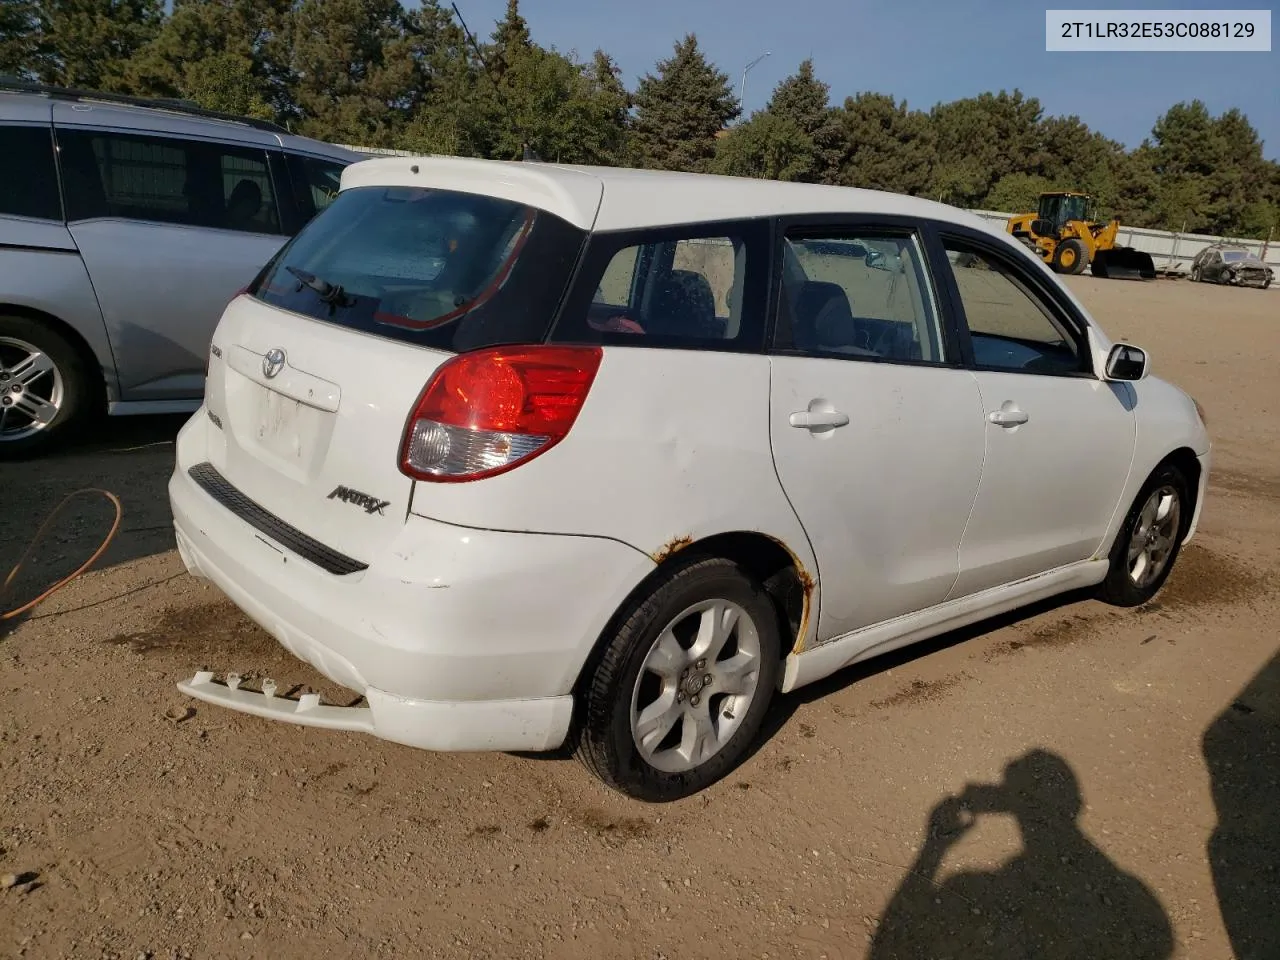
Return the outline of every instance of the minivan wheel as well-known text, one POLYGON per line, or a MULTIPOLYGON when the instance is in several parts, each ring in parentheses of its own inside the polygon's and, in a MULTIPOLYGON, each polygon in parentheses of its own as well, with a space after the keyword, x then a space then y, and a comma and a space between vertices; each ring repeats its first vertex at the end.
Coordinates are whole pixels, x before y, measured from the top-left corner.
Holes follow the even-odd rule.
POLYGON ((776 687, 780 665, 780 622, 775 606, 763 588, 728 559, 691 558, 668 572, 626 611, 583 684, 582 713, 576 740, 576 755, 605 784, 636 799, 651 802, 674 801, 703 789, 733 770, 743 760, 755 740, 776 687))
POLYGON ((58 332, 34 320, 19 316, 0 316, 0 459, 24 457, 43 452, 62 439, 75 427, 88 406, 87 376, 77 350, 58 332))
POLYGON ((1172 569, 1190 520, 1191 503, 1187 479, 1177 467, 1167 463, 1157 468, 1137 496, 1117 537, 1110 556, 1110 570, 1099 591, 1100 599, 1113 605, 1131 607, 1147 602, 1159 591, 1172 569))

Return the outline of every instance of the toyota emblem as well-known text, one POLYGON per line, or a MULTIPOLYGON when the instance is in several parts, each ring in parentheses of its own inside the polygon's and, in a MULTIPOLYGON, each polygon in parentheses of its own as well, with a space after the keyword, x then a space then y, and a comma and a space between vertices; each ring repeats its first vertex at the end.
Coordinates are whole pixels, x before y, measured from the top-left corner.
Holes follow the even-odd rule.
POLYGON ((279 348, 273 348, 264 355, 262 366, 263 373, 266 378, 273 378, 279 374, 285 364, 286 358, 285 352, 279 348))

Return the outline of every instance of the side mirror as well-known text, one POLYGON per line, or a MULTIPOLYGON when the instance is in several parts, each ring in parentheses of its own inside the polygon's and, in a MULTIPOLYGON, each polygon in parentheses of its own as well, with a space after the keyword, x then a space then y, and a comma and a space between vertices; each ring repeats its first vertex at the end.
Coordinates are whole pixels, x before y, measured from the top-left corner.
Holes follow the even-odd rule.
POLYGON ((885 256, 881 251, 871 250, 865 254, 865 264, 869 267, 873 268, 886 269, 884 264, 885 256))
POLYGON ((1143 349, 1127 343, 1117 343, 1110 349, 1105 368, 1105 376, 1108 381, 1138 381, 1143 379, 1149 374, 1149 358, 1143 349))

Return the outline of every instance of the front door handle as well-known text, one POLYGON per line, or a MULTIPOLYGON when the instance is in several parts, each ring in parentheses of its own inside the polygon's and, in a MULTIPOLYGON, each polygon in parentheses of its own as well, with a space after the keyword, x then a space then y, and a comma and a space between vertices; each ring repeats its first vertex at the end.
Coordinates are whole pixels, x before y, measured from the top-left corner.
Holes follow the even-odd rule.
POLYGON ((992 423, 1004 427, 1012 427, 1024 424, 1029 421, 1029 415, 1007 401, 1000 409, 990 412, 986 418, 992 423))
POLYGON ((840 427, 847 425, 850 421, 849 415, 837 410, 810 409, 791 413, 789 417, 790 425, 797 428, 805 428, 810 430, 840 427))

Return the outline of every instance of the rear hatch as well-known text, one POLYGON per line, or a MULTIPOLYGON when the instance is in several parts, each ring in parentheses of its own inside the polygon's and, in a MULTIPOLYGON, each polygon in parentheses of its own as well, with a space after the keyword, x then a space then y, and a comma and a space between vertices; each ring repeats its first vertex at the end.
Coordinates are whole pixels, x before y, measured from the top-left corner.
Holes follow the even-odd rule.
MULTIPOLYGON (((246 293, 229 304, 213 338, 206 401, 213 422, 207 475, 253 503, 227 504, 239 512, 263 511, 326 548, 365 564, 397 534, 408 512, 414 482, 399 469, 399 453, 407 418, 433 372, 455 353, 501 343, 538 343, 545 337, 586 234, 551 214, 507 200, 421 187, 356 187, 344 192, 279 253, 246 293)), ((289 548, 293 534, 285 529, 272 538, 289 548)))

